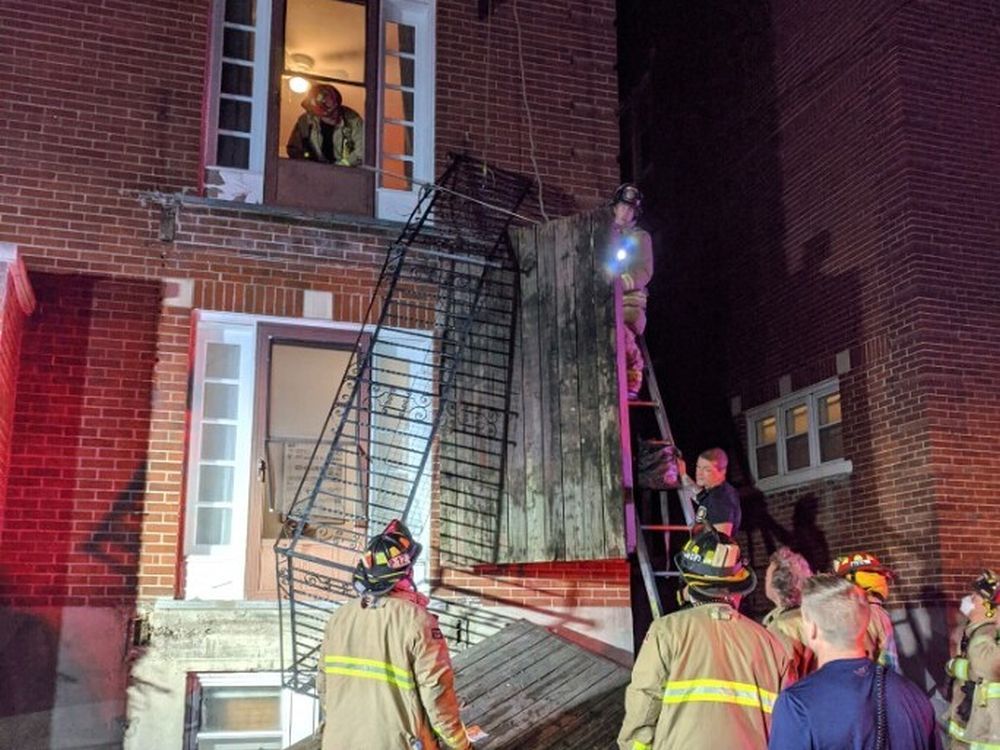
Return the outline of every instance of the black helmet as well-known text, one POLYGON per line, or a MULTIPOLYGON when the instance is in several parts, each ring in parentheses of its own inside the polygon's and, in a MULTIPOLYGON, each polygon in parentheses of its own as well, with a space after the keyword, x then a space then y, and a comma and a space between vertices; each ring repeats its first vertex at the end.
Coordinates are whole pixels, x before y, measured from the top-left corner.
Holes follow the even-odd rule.
POLYGON ((747 594, 756 587, 756 576, 743 557, 738 542, 709 525, 705 529, 690 539, 675 557, 675 563, 687 584, 694 593, 710 598, 724 597, 729 594, 747 594))
POLYGON ((407 576, 422 549, 421 545, 417 543, 401 520, 393 519, 384 530, 370 540, 354 571, 353 584, 359 594, 380 595, 388 592, 401 580, 407 576))
POLYGON ((972 590, 981 596, 985 604, 985 609, 988 617, 992 617, 992 613, 1000 604, 1000 579, 994 571, 986 569, 972 582, 972 590))
POLYGON ((643 196, 637 186, 631 183, 623 183, 616 189, 611 202, 612 206, 622 203, 633 207, 637 216, 641 211, 643 196))

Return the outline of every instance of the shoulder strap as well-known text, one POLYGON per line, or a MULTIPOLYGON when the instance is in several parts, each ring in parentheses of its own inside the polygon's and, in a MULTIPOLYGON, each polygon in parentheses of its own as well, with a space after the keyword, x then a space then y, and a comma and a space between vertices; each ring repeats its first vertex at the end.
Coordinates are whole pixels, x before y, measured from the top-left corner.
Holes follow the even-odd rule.
POLYGON ((876 693, 876 750, 886 750, 887 726, 885 686, 886 668, 879 663, 876 667, 875 683, 876 693))

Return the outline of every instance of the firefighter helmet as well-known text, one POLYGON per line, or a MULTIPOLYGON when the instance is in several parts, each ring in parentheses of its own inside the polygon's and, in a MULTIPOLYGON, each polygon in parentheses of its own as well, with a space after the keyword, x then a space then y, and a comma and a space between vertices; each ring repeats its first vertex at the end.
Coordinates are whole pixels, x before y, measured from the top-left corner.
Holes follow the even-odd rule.
POLYGON ((893 571, 881 563, 875 555, 867 552, 861 552, 840 556, 835 559, 833 565, 833 572, 837 575, 853 582, 867 593, 876 595, 884 602, 889 596, 889 583, 895 579, 895 575, 893 571))
POLYGON ((994 571, 986 569, 972 582, 972 590, 983 599, 987 617, 992 617, 998 606, 1000 606, 1000 579, 994 571))
POLYGON ((342 95, 336 87, 328 84, 313 84, 302 101, 301 106, 312 115, 323 118, 336 118, 340 112, 342 101, 342 95))
POLYGON ((747 594, 756 587, 756 575, 743 556, 739 546, 735 540, 708 524, 706 528, 690 539, 675 557, 675 564, 693 593, 712 598, 723 597, 729 594, 747 594))
POLYGON ((353 578, 354 586, 358 593, 378 596, 388 592, 401 580, 408 576, 414 563, 422 550, 422 546, 416 542, 401 520, 393 519, 384 530, 370 540, 354 571, 353 578))
POLYGON ((623 183, 616 189, 611 202, 612 207, 620 203, 631 206, 634 210, 637 218, 641 212, 643 196, 637 186, 631 183, 623 183))

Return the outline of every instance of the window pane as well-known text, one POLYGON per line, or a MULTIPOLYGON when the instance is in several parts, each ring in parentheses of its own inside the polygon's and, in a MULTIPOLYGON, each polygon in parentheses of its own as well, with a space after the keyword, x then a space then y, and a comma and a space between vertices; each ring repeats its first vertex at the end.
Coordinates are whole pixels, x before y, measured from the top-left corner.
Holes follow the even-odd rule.
POLYGON ((249 168, 249 151, 250 139, 227 135, 220 135, 217 140, 217 147, 216 162, 218 166, 245 169, 249 168))
POLYGON ((239 386, 235 384, 213 383, 206 383, 204 394, 204 417, 210 419, 236 419, 238 415, 238 404, 239 386))
POLYGON ((214 739, 198 738, 197 750, 281 750, 283 746, 281 739, 256 737, 251 737, 236 739, 214 739))
POLYGON ((808 412, 805 404, 786 410, 785 415, 785 426, 786 436, 799 435, 808 432, 808 412))
POLYGON ((234 23, 245 25, 254 25, 255 21, 255 4, 254 0, 227 0, 225 10, 225 22, 234 23))
POLYGON ((223 56, 229 58, 241 60, 253 61, 254 32, 231 28, 226 28, 223 33, 223 56))
POLYGON ((841 405, 839 392, 822 397, 818 400, 819 424, 821 427, 841 421, 841 405))
POLYGON ((232 344, 208 343, 206 350, 206 367, 205 378, 239 379, 240 374, 240 347, 232 344))
POLYGON ((395 155, 413 156, 413 127, 391 123, 385 123, 383 130, 383 141, 382 145, 383 153, 395 155))
POLYGON ((415 54, 415 28, 411 26, 392 22, 388 22, 385 27, 386 31, 386 52, 393 52, 411 54, 415 54))
POLYGON ((385 80, 388 85, 398 85, 410 88, 414 88, 414 61, 410 59, 387 55, 385 59, 385 80))
POLYGON ((777 442, 776 420, 773 416, 756 421, 756 441, 757 445, 773 444, 777 442))
POLYGON ((324 78, 363 84, 365 79, 366 19, 366 3, 337 0, 288 0, 286 7, 285 50, 285 71, 291 73, 305 73, 324 78))
POLYGON ((773 444, 760 447, 756 449, 758 479, 762 479, 768 477, 777 475, 778 471, 777 464, 777 446, 773 444))
POLYGON ((236 425, 232 425, 203 424, 201 459, 206 460, 215 460, 230 461, 235 459, 236 425))
POLYGON ((247 102, 225 98, 221 98, 219 105, 219 128, 223 130, 230 130, 249 133, 251 128, 251 104, 247 102))
POLYGON ((820 453, 820 461, 824 462, 843 458, 844 456, 842 437, 842 428, 839 423, 819 430, 820 453))
POLYGON ((790 471, 803 468, 808 467, 810 463, 809 454, 808 435, 804 434, 788 438, 786 441, 786 457, 787 469, 790 471))
POLYGON ((225 93, 244 96, 252 96, 253 72, 253 68, 249 66, 235 63, 224 63, 222 67, 222 74, 221 91, 225 93))
POLYGON ((198 502, 204 504, 227 504, 232 502, 232 493, 234 474, 234 470, 232 466, 202 465, 199 469, 199 493, 198 502))
POLYGON ((230 508, 210 507, 198 507, 196 518, 196 545, 218 545, 229 544, 231 529, 231 512, 230 508))
POLYGON ((398 120, 413 121, 414 115, 414 96, 412 92, 400 90, 386 89, 384 99, 384 118, 392 120, 398 120))
POLYGON ((383 171, 380 175, 380 184, 383 188, 408 191, 412 189, 413 163, 409 161, 391 158, 383 155, 381 167, 383 171))
POLYGON ((280 703, 280 688, 261 687, 257 688, 210 687, 203 689, 201 731, 248 731, 281 730, 280 703))

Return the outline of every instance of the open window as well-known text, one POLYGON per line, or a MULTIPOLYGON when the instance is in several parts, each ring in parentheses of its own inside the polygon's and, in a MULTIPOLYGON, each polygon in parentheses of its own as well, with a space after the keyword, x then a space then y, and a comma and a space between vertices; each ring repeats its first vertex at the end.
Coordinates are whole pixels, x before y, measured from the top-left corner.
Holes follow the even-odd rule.
POLYGON ((434 75, 433 0, 215 0, 209 105, 207 109, 205 189, 209 197, 279 205, 310 210, 405 220, 418 199, 419 183, 433 180, 433 119, 434 75), (341 99, 338 111, 324 115, 302 108, 311 91, 320 86, 333 87, 341 99))

